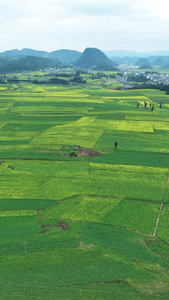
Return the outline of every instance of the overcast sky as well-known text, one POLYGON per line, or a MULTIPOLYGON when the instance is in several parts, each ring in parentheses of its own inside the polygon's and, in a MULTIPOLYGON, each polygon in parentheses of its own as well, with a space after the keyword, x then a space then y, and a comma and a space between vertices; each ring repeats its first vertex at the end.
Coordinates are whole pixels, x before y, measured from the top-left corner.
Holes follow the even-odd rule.
POLYGON ((32 48, 38 50, 54 51, 60 49, 72 49, 82 51, 87 47, 95 47, 103 50, 115 50, 119 49, 126 50, 146 51, 169 50, 169 0, 0 0, 0 52, 12 49, 32 48))

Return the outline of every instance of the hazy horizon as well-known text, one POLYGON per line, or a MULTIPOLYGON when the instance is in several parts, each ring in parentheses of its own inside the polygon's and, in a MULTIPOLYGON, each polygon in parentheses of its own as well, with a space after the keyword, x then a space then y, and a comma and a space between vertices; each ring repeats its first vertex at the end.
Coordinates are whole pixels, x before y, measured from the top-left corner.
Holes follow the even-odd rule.
POLYGON ((93 47, 101 49, 103 51, 122 50, 126 51, 147 52, 165 50, 169 50, 169 46, 168 42, 169 34, 168 30, 169 24, 168 10, 169 6, 168 0, 144 0, 140 1, 130 0, 105 0, 104 3, 100 0, 72 0, 71 2, 67 0, 57 0, 57 4, 54 0, 26 0, 21 2, 20 0, 0 0, 0 17, 1 23, 0 36, 1 40, 0 53, 6 50, 28 48, 50 52, 62 49, 70 49, 83 52, 86 47, 93 47))
POLYGON ((7 51, 15 50, 19 50, 20 51, 24 49, 28 49, 38 51, 42 51, 49 52, 49 53, 53 51, 63 50, 67 50, 78 51, 83 53, 86 48, 96 48, 102 51, 103 52, 112 52, 112 51, 116 52, 120 51, 118 52, 133 52, 140 53, 138 52, 142 53, 157 52, 162 52, 164 51, 169 52, 169 49, 161 49, 161 50, 159 49, 147 51, 142 50, 144 51, 131 50, 133 49, 129 50, 125 49, 106 49, 108 50, 97 48, 98 47, 89 46, 91 47, 86 46, 83 50, 79 50, 74 48, 65 48, 61 47, 63 48, 54 49, 51 51, 44 49, 36 49, 32 47, 26 47, 18 48, 14 47, 10 49, 6 49, 2 51, 0 51, 0 53, 7 51))

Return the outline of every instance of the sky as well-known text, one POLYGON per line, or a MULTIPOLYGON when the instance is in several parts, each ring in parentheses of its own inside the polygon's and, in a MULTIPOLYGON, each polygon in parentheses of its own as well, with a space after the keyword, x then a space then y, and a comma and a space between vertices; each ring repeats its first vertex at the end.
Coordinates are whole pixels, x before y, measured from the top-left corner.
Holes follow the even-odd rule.
POLYGON ((0 0, 0 52, 7 50, 15 49, 30 48, 38 50, 44 50, 49 52, 60 49, 68 49, 82 51, 87 47, 96 47, 103 51, 114 50, 128 50, 141 52, 163 50, 169 50, 169 0, 0 0))

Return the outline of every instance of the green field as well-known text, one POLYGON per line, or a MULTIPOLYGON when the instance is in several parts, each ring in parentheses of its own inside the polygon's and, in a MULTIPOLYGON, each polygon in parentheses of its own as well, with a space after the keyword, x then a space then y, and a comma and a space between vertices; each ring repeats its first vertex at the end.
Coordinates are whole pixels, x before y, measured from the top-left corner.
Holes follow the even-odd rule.
MULTIPOLYGON (((0 299, 56 299, 62 300, 86 299, 101 300, 113 299, 117 300, 168 299, 169 295, 169 150, 169 96, 159 90, 112 90, 113 84, 108 84, 106 89, 100 79, 92 81, 86 74, 87 84, 74 86, 37 85, 28 83, 14 85, 4 84, 0 86, 0 239, 0 275, 0 299), (154 111, 150 111, 150 104, 154 104, 154 111), (144 109, 144 101, 148 102, 148 107, 144 109), (114 150, 115 141, 119 143, 114 150), (162 109, 158 106, 162 102, 162 109)), ((32 74, 22 74, 19 78, 26 78, 32 74)))

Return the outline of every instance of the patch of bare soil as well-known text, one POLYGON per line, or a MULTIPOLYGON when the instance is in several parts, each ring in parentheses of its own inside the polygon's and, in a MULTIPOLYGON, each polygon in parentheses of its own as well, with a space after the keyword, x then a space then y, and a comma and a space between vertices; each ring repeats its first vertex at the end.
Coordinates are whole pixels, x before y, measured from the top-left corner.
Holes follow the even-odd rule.
POLYGON ((143 240, 143 244, 146 245, 149 243, 156 243, 158 241, 154 239, 149 239, 147 240, 143 240))
MULTIPOLYGON (((79 146, 78 150, 72 152, 67 156, 74 157, 91 157, 102 156, 103 154, 96 152, 91 149, 80 147, 79 146)), ((63 155, 66 156, 68 155, 63 155)))
POLYGON ((52 225, 47 224, 43 224, 42 223, 41 228, 52 227, 52 225))
POLYGON ((100 153, 99 153, 87 148, 79 147, 77 152, 77 156, 80 157, 94 157, 104 155, 100 153))
POLYGON ((80 233, 75 235, 77 236, 78 237, 79 237, 83 235, 84 234, 80 233))
MULTIPOLYGON (((156 240, 143 240, 143 244, 147 246, 148 243, 156 243, 156 240)), ((157 252, 151 250, 154 254, 161 257, 161 258, 165 258, 165 255, 157 253, 157 252)))
POLYGON ((93 244, 89 245, 88 247, 84 247, 83 249, 88 250, 93 249, 91 248, 97 247, 93 244))
POLYGON ((49 230, 42 230, 44 231, 40 231, 39 234, 43 234, 47 232, 49 232, 49 230))
POLYGON ((40 210, 38 210, 37 213, 37 219, 42 219, 40 216, 40 210))
POLYGON ((140 262, 136 260, 133 260, 131 261, 137 264, 140 264, 140 262))
POLYGON ((58 227, 64 230, 68 230, 68 226, 66 224, 62 219, 57 226, 58 227))
POLYGON ((162 254, 160 254, 154 251, 151 251, 156 255, 162 257, 160 258, 165 258, 166 256, 162 254))
POLYGON ((77 248, 81 248, 83 246, 84 242, 82 241, 78 243, 75 247, 77 248))
POLYGON ((94 244, 90 244, 90 245, 85 247, 84 244, 84 242, 82 241, 80 242, 74 247, 79 248, 86 250, 89 250, 95 247, 95 245, 94 244))
POLYGON ((156 286, 155 284, 157 290, 164 290, 165 288, 166 283, 161 281, 157 283, 156 282, 156 286))

